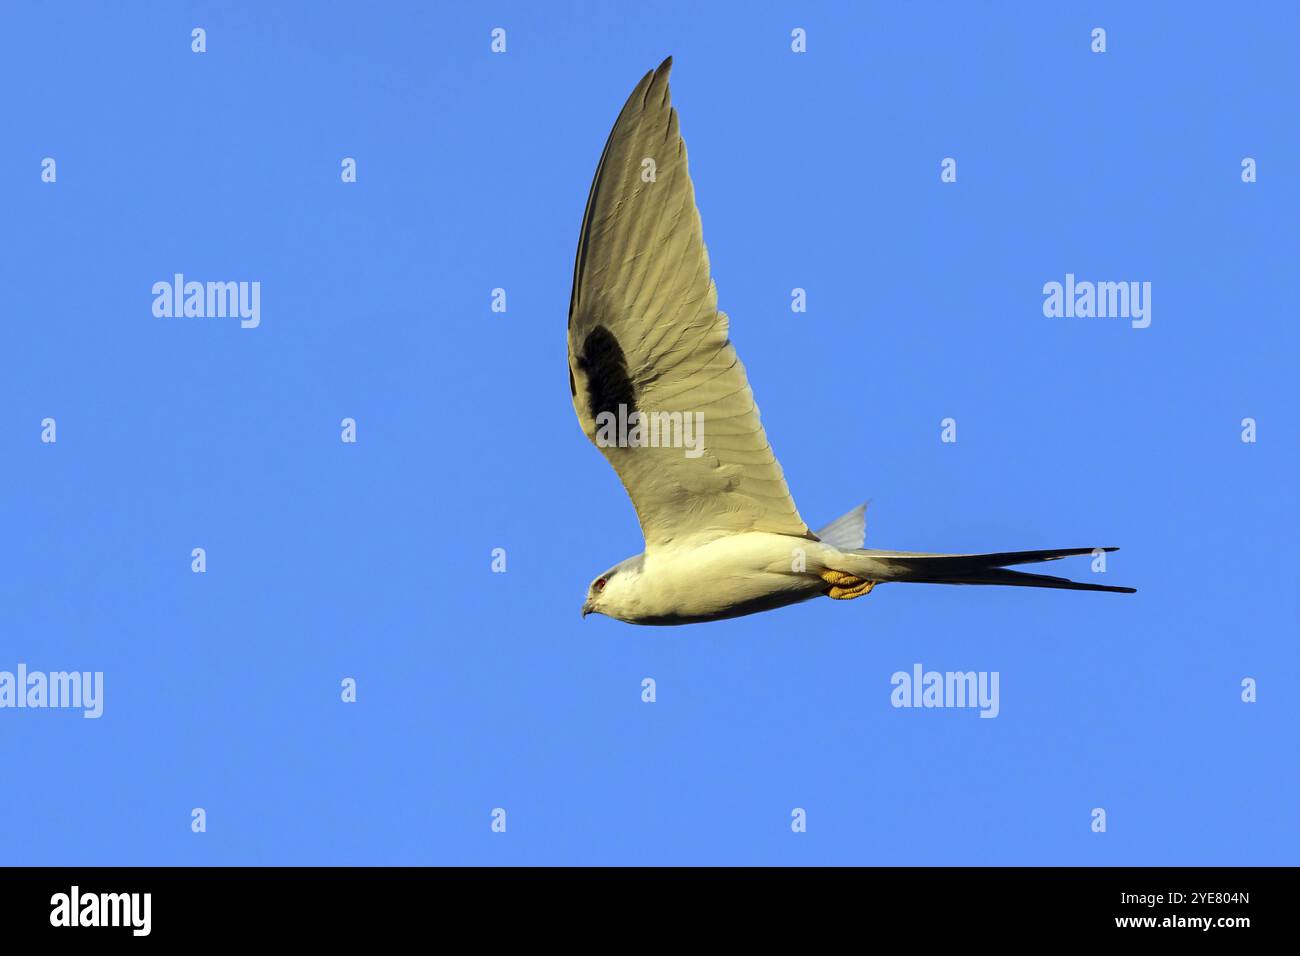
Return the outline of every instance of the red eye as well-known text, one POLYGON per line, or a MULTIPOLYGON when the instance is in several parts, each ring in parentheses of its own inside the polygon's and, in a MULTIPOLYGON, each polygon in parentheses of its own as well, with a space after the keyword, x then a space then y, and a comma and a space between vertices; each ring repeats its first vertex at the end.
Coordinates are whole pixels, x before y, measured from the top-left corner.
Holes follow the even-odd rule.
POLYGON ((604 576, 600 578, 598 578, 594 584, 594 589, 597 593, 602 592, 607 580, 604 576))

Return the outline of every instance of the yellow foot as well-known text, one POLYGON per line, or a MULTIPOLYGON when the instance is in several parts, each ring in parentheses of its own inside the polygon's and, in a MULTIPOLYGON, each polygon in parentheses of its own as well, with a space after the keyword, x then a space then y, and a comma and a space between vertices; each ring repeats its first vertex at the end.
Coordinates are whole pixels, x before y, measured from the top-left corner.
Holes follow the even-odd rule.
POLYGON ((869 594, 877 582, 860 578, 849 574, 832 570, 826 570, 821 573, 821 578, 830 586, 823 593, 832 598, 842 600, 848 600, 869 594))

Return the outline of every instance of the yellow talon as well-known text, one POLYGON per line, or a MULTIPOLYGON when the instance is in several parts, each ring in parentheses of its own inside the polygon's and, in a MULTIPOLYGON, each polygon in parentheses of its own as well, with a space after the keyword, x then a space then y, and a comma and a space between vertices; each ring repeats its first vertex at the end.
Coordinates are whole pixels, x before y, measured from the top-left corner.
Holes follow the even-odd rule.
POLYGON ((868 594, 874 587, 877 582, 860 578, 846 573, 832 570, 826 570, 821 573, 821 578, 830 586, 824 593, 831 598, 841 600, 848 600, 868 594))

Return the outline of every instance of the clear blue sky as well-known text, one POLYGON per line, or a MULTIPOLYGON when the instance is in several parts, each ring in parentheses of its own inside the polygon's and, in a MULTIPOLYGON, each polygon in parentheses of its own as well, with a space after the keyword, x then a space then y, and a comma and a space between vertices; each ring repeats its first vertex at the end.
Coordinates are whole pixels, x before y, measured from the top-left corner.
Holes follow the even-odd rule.
MULTIPOLYGON (((104 714, 0 709, 0 864, 514 863, 1245 864, 1297 863, 1296 336, 1300 14, 1283 2, 1225 11, 1184 4, 402 4, 237 3, 6 4, 0 19, 0 77, 8 93, 0 160, 5 320, 0 327, 0 432, 5 484, 0 669, 104 671, 104 714), (870 497, 868 546, 952 552, 1117 544, 1103 581, 1139 587, 1137 596, 994 588, 884 587, 854 603, 827 600, 715 625, 645 630, 578 613, 589 580, 642 545, 634 514, 613 473, 579 431, 568 399, 564 333, 577 232, 592 173, 615 115, 640 76, 667 55, 720 300, 802 515, 817 526, 870 497), (262 323, 153 317, 151 285, 180 271, 192 279, 260 281, 262 323), (890 707, 891 674, 925 669, 999 671, 1001 715, 890 707), (1043 284, 1066 277, 1152 282, 1152 324, 1043 316, 1043 284), (491 28, 507 29, 507 53, 489 52, 491 28), (340 182, 341 158, 357 159, 358 183, 340 182), (790 312, 792 288, 807 288, 808 313, 790 312), (942 158, 958 160, 958 182, 939 182, 942 158), (492 288, 507 289, 508 313, 489 311, 492 288), (808 53, 789 51, 793 27, 807 29, 808 53), (1106 54, 1089 52, 1094 26, 1108 30, 1106 54), (492 808, 507 809, 507 833, 489 832, 492 808), (1258 160, 1258 183, 1241 182, 1242 157, 1258 160), (344 416, 358 421, 357 444, 339 441, 344 416), (957 419, 957 444, 938 440, 944 417, 957 419), (206 28, 208 52, 190 52, 192 27, 206 28), (358 702, 340 702, 342 678, 357 679, 358 702), (808 833, 791 833, 792 808, 807 810, 808 833), (192 548, 206 548, 208 572, 191 573, 192 548), (1244 677, 1258 681, 1258 703, 1240 701, 1244 677), (207 810, 207 833, 191 833, 192 808, 207 810), (45 417, 57 419, 57 444, 40 442, 45 417), (1258 421, 1258 442, 1240 441, 1244 417, 1258 421), (657 680, 657 703, 641 702, 642 678, 657 680), (1092 808, 1107 810, 1107 833, 1091 832, 1092 808), (41 183, 42 158, 57 160, 57 182, 41 183), (508 573, 490 572, 496 547, 507 549, 508 573)), ((1091 580, 1086 558, 1054 567, 1091 580)))

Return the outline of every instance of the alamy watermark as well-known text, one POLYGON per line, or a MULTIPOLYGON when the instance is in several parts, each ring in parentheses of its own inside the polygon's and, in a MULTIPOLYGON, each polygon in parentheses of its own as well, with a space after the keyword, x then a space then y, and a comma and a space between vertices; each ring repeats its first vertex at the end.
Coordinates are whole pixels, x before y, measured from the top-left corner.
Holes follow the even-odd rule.
POLYGON ((892 690, 890 695, 891 705, 895 708, 979 708, 981 718, 996 718, 1000 711, 999 689, 1001 673, 984 671, 952 672, 924 671, 921 663, 915 663, 911 672, 897 671, 891 677, 892 690))
POLYGON ((52 927, 129 927, 135 937, 149 936, 151 929, 151 892, 103 893, 83 892, 78 885, 72 885, 68 893, 55 893, 50 899, 51 911, 49 920, 52 927))
POLYGON ((617 412, 603 411, 596 415, 595 443, 600 447, 682 447, 686 458, 698 458, 704 453, 704 414, 700 412, 667 412, 659 411, 643 413, 635 409, 629 413, 627 404, 618 404, 617 412))
POLYGON ((103 672, 29 672, 24 663, 18 663, 16 672, 0 671, 0 708, 29 709, 55 708, 82 709, 84 718, 95 719, 102 715, 104 702, 103 672))
POLYGON ((260 281, 201 282, 197 281, 186 281, 183 274, 177 273, 171 282, 164 280, 154 283, 151 292, 155 296, 152 308, 154 317, 164 318, 177 317, 210 318, 239 317, 241 328, 257 328, 260 324, 260 281))
POLYGON ((1043 285, 1043 314, 1048 317, 1119 318, 1131 319, 1131 327, 1141 329, 1149 327, 1151 323, 1151 281, 1094 282, 1085 280, 1076 281, 1074 273, 1067 273, 1064 282, 1050 281, 1043 285))

